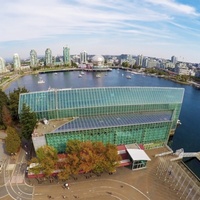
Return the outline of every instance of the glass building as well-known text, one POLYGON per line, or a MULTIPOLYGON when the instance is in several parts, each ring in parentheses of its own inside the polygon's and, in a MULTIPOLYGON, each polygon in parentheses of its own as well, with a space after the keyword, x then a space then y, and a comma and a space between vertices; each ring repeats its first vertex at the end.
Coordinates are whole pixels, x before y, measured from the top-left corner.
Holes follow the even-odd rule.
POLYGON ((181 108, 184 94, 184 88, 134 87, 106 87, 102 88, 98 88, 57 89, 52 90, 20 94, 19 107, 19 115, 22 111, 22 107, 23 103, 29 106, 31 110, 35 112, 39 120, 46 119, 50 122, 47 124, 41 124, 42 128, 35 130, 32 137, 34 145, 36 149, 46 144, 55 147, 60 152, 65 152, 66 144, 67 140, 75 139, 83 141, 101 141, 104 143, 110 143, 118 145, 123 145, 136 143, 143 145, 145 149, 160 147, 167 143, 170 133, 175 131, 181 108))
POLYGON ((63 47, 63 60, 64 64, 67 64, 65 65, 69 64, 70 65, 71 64, 70 53, 70 48, 68 46, 64 46, 66 47, 63 47))
POLYGON ((5 60, 4 59, 0 57, 0 73, 4 73, 6 71, 5 64, 5 60))
POLYGON ((50 48, 47 48, 45 52, 45 65, 47 66, 51 66, 52 64, 52 52, 50 48))
POLYGON ((21 68, 21 63, 19 55, 16 53, 13 55, 13 64, 14 70, 20 70, 21 68))
POLYGON ((38 62, 37 58, 37 54, 35 50, 31 50, 30 53, 30 66, 33 67, 37 67, 38 62))

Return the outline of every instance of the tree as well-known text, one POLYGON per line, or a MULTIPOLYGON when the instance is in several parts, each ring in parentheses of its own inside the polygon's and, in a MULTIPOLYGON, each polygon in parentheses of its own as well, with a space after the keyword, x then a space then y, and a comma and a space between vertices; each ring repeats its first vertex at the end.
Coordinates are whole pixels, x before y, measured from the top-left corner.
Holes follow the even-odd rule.
POLYGON ((122 66, 126 68, 130 67, 130 66, 129 62, 125 61, 127 62, 124 62, 123 61, 122 66))
POLYGON ((23 137, 28 140, 31 138, 31 133, 32 135, 35 126, 37 122, 36 114, 33 112, 31 112, 30 108, 24 104, 23 103, 22 111, 20 115, 21 131, 23 137))
POLYGON ((52 174, 56 168, 56 167, 58 160, 57 151, 53 147, 47 145, 40 147, 36 152, 37 158, 32 158, 30 162, 32 163, 36 163, 39 164, 29 170, 35 174, 39 174, 41 171, 45 176, 46 177, 51 177, 52 174))
POLYGON ((7 135, 7 137, 5 139, 5 146, 6 152, 10 154, 14 154, 17 153, 20 147, 21 142, 20 139, 20 138, 18 134, 15 129, 11 127, 7 127, 6 131, 7 135))
POLYGON ((3 105, 2 112, 3 124, 7 127, 12 125, 12 117, 8 108, 6 105, 3 105))
POLYGON ((18 113, 19 97, 21 93, 25 93, 29 92, 25 87, 21 88, 18 87, 18 89, 14 89, 14 91, 10 93, 9 94, 9 105, 11 112, 12 117, 14 121, 18 121, 19 119, 18 113))
POLYGON ((4 119, 3 112, 2 111, 4 106, 7 106, 9 101, 8 102, 8 98, 6 94, 1 89, 0 92, 0 128, 6 129, 4 128, 6 127, 3 120, 3 117, 4 119))
POLYGON ((119 165, 119 162, 121 158, 119 154, 118 156, 117 147, 115 145, 111 144, 108 143, 106 146, 105 155, 104 153, 105 158, 104 161, 105 167, 105 171, 109 172, 110 173, 114 172, 119 165))

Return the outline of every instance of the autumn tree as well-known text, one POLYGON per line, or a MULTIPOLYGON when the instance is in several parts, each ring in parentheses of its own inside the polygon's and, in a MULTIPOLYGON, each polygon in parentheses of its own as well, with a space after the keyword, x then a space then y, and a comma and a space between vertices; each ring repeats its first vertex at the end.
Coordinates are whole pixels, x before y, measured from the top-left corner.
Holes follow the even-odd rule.
POLYGON ((108 143, 106 146, 105 155, 104 153, 105 158, 104 161, 105 169, 104 167, 105 171, 106 171, 110 173, 114 172, 119 165, 119 163, 121 159, 120 155, 118 155, 117 148, 115 145, 108 143))
POLYGON ((53 147, 46 145, 41 147, 36 151, 36 153, 37 157, 31 159, 30 163, 35 163, 39 164, 29 170, 30 171, 37 174, 41 172, 47 177, 50 177, 56 168, 56 167, 58 160, 57 151, 53 147))
POLYGON ((70 171, 72 174, 76 174, 80 172, 86 173, 91 172, 93 172, 97 174, 100 174, 105 171, 109 172, 113 172, 119 164, 120 156, 118 155, 116 146, 111 144, 107 144, 106 146, 101 142, 93 142, 89 141, 83 142, 76 140, 69 140, 67 144, 66 152, 67 154, 67 158, 66 162, 70 167, 70 171))
POLYGON ((10 154, 14 154, 17 153, 20 147, 21 142, 20 139, 20 138, 18 134, 15 129, 11 127, 7 127, 6 131, 7 135, 7 137, 5 139, 5 146, 6 152, 10 154))
POLYGON ((5 129, 6 127, 3 120, 4 116, 3 117, 3 113, 2 110, 3 112, 3 107, 8 105, 9 102, 8 99, 7 95, 1 90, 0 91, 0 129, 5 129))
POLYGON ((22 111, 20 115, 21 131, 23 137, 28 140, 31 138, 31 134, 32 134, 34 129, 37 122, 36 114, 30 110, 30 108, 24 104, 23 103, 22 111))
POLYGON ((3 105, 2 112, 3 124, 7 127, 12 125, 12 117, 8 108, 6 105, 3 105))
POLYGON ((9 94, 9 105, 11 112, 12 117, 14 121, 18 121, 19 120, 18 111, 19 101, 19 97, 21 93, 27 93, 28 91, 25 87, 21 88, 19 86, 16 90, 15 88, 14 91, 10 93, 9 94))

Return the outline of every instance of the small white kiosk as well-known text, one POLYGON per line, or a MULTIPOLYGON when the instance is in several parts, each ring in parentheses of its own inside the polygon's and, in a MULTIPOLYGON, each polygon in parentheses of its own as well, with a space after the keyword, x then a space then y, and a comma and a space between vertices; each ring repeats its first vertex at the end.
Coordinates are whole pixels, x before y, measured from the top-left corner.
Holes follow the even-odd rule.
POLYGON ((146 154, 144 150, 139 147, 139 145, 135 144, 128 144, 130 145, 125 145, 127 151, 130 157, 132 164, 132 170, 136 170, 144 168, 146 168, 147 161, 151 161, 151 160, 147 154, 146 154))

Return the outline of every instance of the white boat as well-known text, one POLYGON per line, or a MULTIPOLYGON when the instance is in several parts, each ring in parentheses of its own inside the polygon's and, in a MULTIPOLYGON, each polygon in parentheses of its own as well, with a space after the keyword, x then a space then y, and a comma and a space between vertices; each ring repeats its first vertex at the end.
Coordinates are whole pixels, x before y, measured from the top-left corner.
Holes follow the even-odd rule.
POLYGON ((99 74, 97 74, 96 77, 99 78, 102 76, 99 74))
POLYGON ((44 79, 43 81, 41 77, 38 81, 38 84, 42 84, 45 83, 44 79))
POLYGON ((82 76, 80 73, 78 77, 81 78, 82 76))
POLYGON ((180 120, 177 120, 177 125, 181 125, 182 124, 180 120))
POLYGON ((81 73, 81 75, 84 75, 85 74, 82 70, 81 73))
POLYGON ((57 75, 57 72, 56 72, 53 74, 57 75))
POLYGON ((127 79, 131 79, 131 76, 129 75, 126 76, 127 79))

